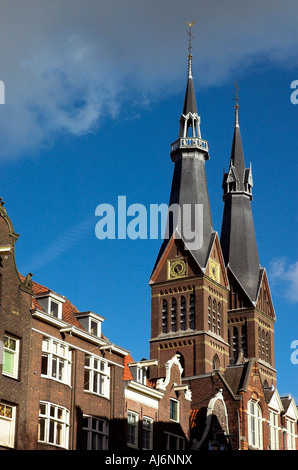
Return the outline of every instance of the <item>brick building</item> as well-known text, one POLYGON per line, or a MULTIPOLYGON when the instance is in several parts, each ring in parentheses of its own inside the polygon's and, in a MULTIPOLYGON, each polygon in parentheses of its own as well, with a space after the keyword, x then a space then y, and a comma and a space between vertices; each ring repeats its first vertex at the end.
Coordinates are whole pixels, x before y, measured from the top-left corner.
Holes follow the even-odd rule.
POLYGON ((298 449, 297 406, 291 397, 280 397, 276 385, 276 373, 274 361, 274 328, 275 316, 266 270, 260 266, 251 208, 252 192, 252 171, 245 164, 240 134, 238 100, 236 95, 234 132, 228 173, 224 174, 223 187, 224 212, 220 238, 213 227, 204 165, 209 159, 208 141, 202 140, 192 74, 191 43, 189 48, 187 85, 178 138, 172 145, 171 150, 174 172, 169 205, 180 209, 181 220, 169 212, 168 237, 164 239, 150 278, 151 294, 151 323, 150 358, 134 361, 129 352, 105 338, 102 329, 104 318, 91 311, 81 312, 64 296, 33 281, 30 273, 24 277, 18 271, 14 248, 18 237, 1 199, 0 204, 0 380, 0 449, 46 450, 51 449, 130 451, 141 450, 188 450, 225 449, 229 450, 264 449, 298 449), (198 221, 197 232, 191 230, 193 220, 198 221), (197 207, 202 207, 202 214, 195 212, 197 207))

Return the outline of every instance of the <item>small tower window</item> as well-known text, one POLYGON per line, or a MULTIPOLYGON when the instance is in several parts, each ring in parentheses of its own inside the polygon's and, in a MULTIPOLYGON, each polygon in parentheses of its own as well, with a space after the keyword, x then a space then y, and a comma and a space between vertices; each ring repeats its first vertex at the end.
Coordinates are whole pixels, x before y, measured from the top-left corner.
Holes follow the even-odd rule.
POLYGON ((186 304, 185 297, 183 296, 181 296, 180 309, 180 328, 181 330, 185 330, 186 328, 186 304))
POLYGON ((189 304, 189 325, 190 329, 195 329, 195 298, 194 294, 192 294, 190 295, 189 304))
POLYGON ((211 331, 211 315, 212 301, 210 296, 209 295, 208 302, 208 330, 211 331))
POLYGON ((171 316, 171 321, 172 331, 175 332, 177 328, 177 303, 175 298, 172 298, 171 316))
POLYGON ((220 363, 219 358, 217 354, 215 354, 215 356, 213 358, 213 370, 218 370, 220 366, 220 363))
POLYGON ((212 332, 216 333, 216 300, 213 300, 212 318, 212 332))
POLYGON ((162 310, 162 331, 163 333, 167 333, 168 327, 168 303, 166 299, 163 299, 162 310))
POLYGON ((232 351, 233 357, 235 360, 236 361, 238 357, 238 331, 237 327, 233 327, 233 332, 232 347, 232 351))
POLYGON ((220 335, 221 333, 221 304, 219 301, 217 308, 217 334, 220 335))
POLYGON ((243 353, 244 357, 247 357, 247 326, 245 323, 241 328, 241 346, 243 353))

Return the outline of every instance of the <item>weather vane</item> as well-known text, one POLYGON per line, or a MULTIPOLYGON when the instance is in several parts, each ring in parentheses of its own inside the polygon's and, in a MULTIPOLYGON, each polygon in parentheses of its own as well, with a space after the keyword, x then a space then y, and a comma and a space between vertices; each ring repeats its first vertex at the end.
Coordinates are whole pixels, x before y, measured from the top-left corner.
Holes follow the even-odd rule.
POLYGON ((235 90, 235 97, 234 99, 236 103, 235 107, 239 107, 238 104, 238 92, 239 88, 237 82, 237 81, 234 82, 235 90))
POLYGON ((236 103, 235 106, 235 124, 238 128, 239 126, 239 113, 238 96, 238 92, 239 88, 237 82, 237 81, 234 82, 235 90, 235 97, 234 99, 236 103))
POLYGON ((193 25, 194 27, 195 21, 190 22, 186 21, 186 23, 188 27, 189 43, 189 54, 191 57, 191 51, 192 47, 191 40, 193 37, 191 33, 191 29, 193 25))

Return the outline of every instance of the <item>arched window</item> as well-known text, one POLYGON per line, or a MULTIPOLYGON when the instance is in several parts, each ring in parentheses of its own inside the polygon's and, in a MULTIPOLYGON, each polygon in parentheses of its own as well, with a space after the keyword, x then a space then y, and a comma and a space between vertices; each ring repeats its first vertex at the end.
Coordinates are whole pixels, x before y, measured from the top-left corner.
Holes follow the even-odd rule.
POLYGON ((259 358, 263 357, 262 356, 262 340, 261 329, 259 326, 258 331, 258 344, 259 354, 259 358))
POLYGON ((171 315, 171 324, 172 330, 174 333, 177 329, 177 303, 175 298, 173 296, 172 300, 171 315))
POLYGON ((221 303, 219 302, 217 306, 217 334, 220 335, 221 333, 221 303))
POLYGON ((163 299, 162 310, 162 331, 163 333, 167 333, 168 329, 168 303, 166 299, 163 299))
POLYGON ((262 336, 261 349, 262 349, 261 356, 262 359, 265 360, 265 332, 263 328, 262 332, 262 336))
POLYGON ((265 337, 265 360, 268 364, 269 362, 269 334, 267 330, 265 337))
POLYGON ((211 317, 212 301, 210 295, 208 298, 208 329, 210 332, 212 328, 211 325, 211 317))
POLYGON ((212 365, 213 370, 218 370, 220 366, 220 362, 217 354, 215 354, 213 358, 213 363, 212 361, 213 367, 212 365))
POLYGON ((248 435, 249 445, 257 449, 263 449, 263 439, 262 416, 262 412, 260 406, 255 400, 251 399, 248 403, 248 407, 247 411, 248 415, 248 435))
POLYGON ((195 329, 195 298, 194 294, 190 294, 189 301, 189 328, 191 329, 195 329))
POLYGON ((216 333, 216 300, 213 300, 212 317, 212 332, 216 333))
POLYGON ((241 348, 243 352, 244 357, 247 357, 247 326, 245 323, 241 328, 241 348))
POLYGON ((238 357, 239 352, 238 349, 238 331, 237 327, 234 326, 233 329, 232 347, 232 353, 233 357, 235 360, 236 361, 238 357))
POLYGON ((181 296, 180 303, 180 328, 181 330, 185 330, 186 328, 186 304, 185 297, 183 296, 181 296))

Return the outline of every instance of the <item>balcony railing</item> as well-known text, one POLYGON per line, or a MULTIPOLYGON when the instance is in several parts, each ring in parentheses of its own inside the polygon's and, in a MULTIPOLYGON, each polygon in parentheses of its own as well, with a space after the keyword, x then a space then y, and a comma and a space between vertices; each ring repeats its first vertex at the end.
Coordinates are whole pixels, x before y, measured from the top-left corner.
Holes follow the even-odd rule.
POLYGON ((180 148, 197 148, 201 149, 205 151, 208 151, 208 142, 199 138, 193 137, 187 137, 185 138, 180 138, 171 145, 171 150, 172 152, 180 148))

